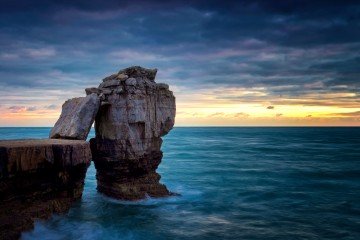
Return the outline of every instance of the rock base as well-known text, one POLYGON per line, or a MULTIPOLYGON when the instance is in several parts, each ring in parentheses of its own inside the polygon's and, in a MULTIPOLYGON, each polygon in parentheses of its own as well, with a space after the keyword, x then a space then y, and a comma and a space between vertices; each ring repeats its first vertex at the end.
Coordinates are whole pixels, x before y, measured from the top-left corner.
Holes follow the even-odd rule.
POLYGON ((156 173, 151 173, 141 176, 137 178, 129 178, 125 180, 115 179, 107 174, 103 174, 99 171, 96 176, 97 178, 97 190, 102 193, 110 197, 121 200, 134 201, 145 199, 149 197, 153 198, 157 198, 171 196, 176 194, 169 192, 165 185, 159 183, 160 175, 156 173))
MULTIPOLYGON (((159 183, 161 176, 155 171, 161 162, 162 156, 162 152, 158 150, 161 147, 157 147, 149 154, 145 154, 141 157, 137 157, 136 155, 131 155, 127 152, 126 141, 120 140, 98 139, 95 138, 90 140, 91 147, 93 158, 97 172, 97 187, 98 191, 106 195, 117 199, 134 201, 151 197, 156 198, 177 195, 167 190, 165 185, 159 183)), ((157 141, 161 141, 160 137, 157 141)))

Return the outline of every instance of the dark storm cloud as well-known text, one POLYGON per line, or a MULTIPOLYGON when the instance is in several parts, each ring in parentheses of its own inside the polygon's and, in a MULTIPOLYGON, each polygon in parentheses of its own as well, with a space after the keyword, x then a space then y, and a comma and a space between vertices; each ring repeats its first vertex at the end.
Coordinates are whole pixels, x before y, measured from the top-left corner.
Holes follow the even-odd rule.
POLYGON ((334 61, 313 65, 312 68, 325 72, 331 72, 336 76, 329 81, 328 80, 327 85, 331 86, 342 85, 347 85, 347 86, 360 88, 360 57, 355 57, 348 59, 341 59, 334 61))
MULTIPOLYGON (((360 5, 358 1, 266 1, 204 1, 87 1, 83 0, 49 1, 43 0, 35 1, 0 1, 0 86, 4 88, 30 88, 62 90, 92 86, 105 76, 129 65, 140 65, 159 68, 159 79, 174 85, 196 89, 213 89, 217 86, 249 88, 264 87, 268 95, 261 97, 253 96, 239 97, 235 96, 219 97, 233 100, 264 101, 268 98, 277 97, 305 97, 317 93, 325 94, 349 92, 359 94, 360 44, 360 5)), ((323 97, 319 96, 307 100, 316 104, 323 97)), ((324 101, 318 104, 328 104, 324 101)))
POLYGON ((356 42, 360 35, 354 32, 353 29, 359 26, 358 1, 284 1, 264 1, 221 1, 223 2, 215 1, 202 5, 198 4, 199 8, 211 10, 218 14, 218 17, 212 18, 207 24, 205 35, 209 37, 218 38, 221 36, 232 37, 250 36, 283 45, 294 46, 309 46, 326 43, 333 43, 356 42), (238 30, 228 32, 229 28, 238 30))
POLYGON ((146 42, 151 44, 164 43, 204 41, 211 45, 219 42, 254 38, 281 45, 294 45, 307 46, 320 44, 357 42, 360 36, 360 31, 354 31, 360 24, 358 1, 225 1, 193 1, 189 2, 179 1, 60 1, 14 1, 2 2, 1 15, 7 27, 33 26, 33 34, 44 33, 41 28, 48 26, 57 27, 49 34, 45 34, 39 38, 62 42, 80 37, 90 37, 92 41, 98 38, 92 33, 114 28, 120 30, 111 34, 115 37, 120 36, 119 32, 124 29, 138 37, 138 42, 146 42), (68 33, 73 35, 62 36, 59 40, 52 37, 56 31, 55 37, 68 33), (137 36, 140 32, 144 36, 137 36), (86 29, 77 28, 82 26, 86 29), (71 29, 72 25, 76 29, 71 29))

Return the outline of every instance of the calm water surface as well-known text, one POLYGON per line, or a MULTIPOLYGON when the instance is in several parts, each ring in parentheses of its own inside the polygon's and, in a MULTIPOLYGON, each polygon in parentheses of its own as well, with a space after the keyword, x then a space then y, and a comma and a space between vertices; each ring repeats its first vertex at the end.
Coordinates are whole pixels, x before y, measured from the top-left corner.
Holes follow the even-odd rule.
MULTIPOLYGON (((164 199, 150 199, 132 203, 114 200, 104 197, 96 191, 95 169, 92 164, 87 173, 83 198, 75 203, 68 214, 53 217, 47 221, 37 221, 34 231, 23 233, 22 239, 186 239, 360 239, 360 128, 176 128, 165 137, 163 145, 164 157, 158 171, 162 176, 162 181, 170 190, 180 193, 183 197, 172 197, 164 199)), ((0 139, 29 138, 46 138, 51 128, 0 128, 0 139)), ((95 136, 92 130, 90 138, 95 136)))

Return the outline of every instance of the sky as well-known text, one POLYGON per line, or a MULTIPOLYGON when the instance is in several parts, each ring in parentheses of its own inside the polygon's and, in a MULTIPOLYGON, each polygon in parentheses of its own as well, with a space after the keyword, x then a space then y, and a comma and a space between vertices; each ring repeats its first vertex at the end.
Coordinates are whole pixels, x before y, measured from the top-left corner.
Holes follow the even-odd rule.
POLYGON ((62 105, 67 99, 85 96, 84 88, 98 86, 103 78, 129 66, 138 65, 147 68, 158 68, 156 81, 169 84, 176 97, 177 105, 176 126, 360 126, 360 1, 261 0, 255 1, 222 1, 204 0, 182 1, 172 0, 166 1, 74 0, 56 1, 0 0, 0 126, 53 126, 60 114, 62 105))

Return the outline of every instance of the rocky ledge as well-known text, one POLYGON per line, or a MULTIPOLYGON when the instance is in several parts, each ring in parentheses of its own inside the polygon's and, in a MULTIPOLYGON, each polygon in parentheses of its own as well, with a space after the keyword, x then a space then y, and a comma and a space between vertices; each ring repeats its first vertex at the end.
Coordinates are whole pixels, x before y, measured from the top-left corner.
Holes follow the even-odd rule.
POLYGON ((24 140, 0 140, 0 239, 16 239, 20 237, 21 231, 32 229, 34 219, 39 218, 47 218, 53 213, 59 213, 68 211, 72 202, 80 198, 83 190, 85 174, 91 160, 91 152, 88 142, 79 140, 45 139, 28 139, 24 140))

